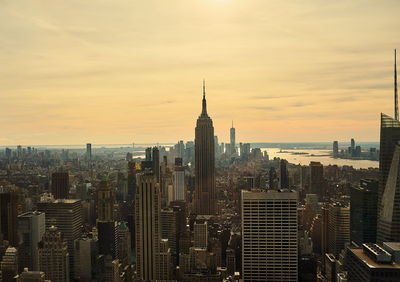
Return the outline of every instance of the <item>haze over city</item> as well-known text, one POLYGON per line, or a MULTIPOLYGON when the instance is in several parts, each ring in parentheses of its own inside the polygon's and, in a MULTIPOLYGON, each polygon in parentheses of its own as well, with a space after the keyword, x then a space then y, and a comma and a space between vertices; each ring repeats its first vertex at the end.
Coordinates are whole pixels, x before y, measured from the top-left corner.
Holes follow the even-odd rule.
POLYGON ((1 0, 0 5, 0 96, 0 119, 2 123, 0 141, 1 145, 36 144, 83 144, 87 142, 102 144, 117 143, 174 142, 178 139, 190 140, 194 137, 193 127, 200 110, 202 78, 206 79, 208 111, 214 122, 215 132, 222 140, 228 140, 228 129, 233 121, 239 132, 238 138, 246 142, 268 142, 349 140, 351 136, 360 141, 379 141, 379 112, 393 113, 393 48, 400 46, 399 27, 399 1, 240 1, 236 0, 138 1, 109 1, 101 0, 79 1, 23 1, 1 0))

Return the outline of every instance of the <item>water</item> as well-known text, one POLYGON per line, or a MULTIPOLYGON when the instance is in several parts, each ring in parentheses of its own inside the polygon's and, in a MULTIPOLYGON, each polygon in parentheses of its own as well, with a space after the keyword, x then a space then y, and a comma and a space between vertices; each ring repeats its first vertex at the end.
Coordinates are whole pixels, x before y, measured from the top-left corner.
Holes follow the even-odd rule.
POLYGON ((289 163, 307 165, 312 161, 320 162, 325 166, 329 165, 348 166, 352 166, 357 169, 361 168, 366 169, 371 167, 374 168, 379 168, 379 161, 362 160, 342 159, 335 159, 330 156, 331 150, 321 149, 281 149, 285 152, 280 153, 281 148, 261 148, 262 151, 267 151, 270 159, 273 159, 274 157, 278 157, 282 159, 286 159, 289 163), (306 153, 308 154, 291 154, 294 152, 299 152, 306 153))

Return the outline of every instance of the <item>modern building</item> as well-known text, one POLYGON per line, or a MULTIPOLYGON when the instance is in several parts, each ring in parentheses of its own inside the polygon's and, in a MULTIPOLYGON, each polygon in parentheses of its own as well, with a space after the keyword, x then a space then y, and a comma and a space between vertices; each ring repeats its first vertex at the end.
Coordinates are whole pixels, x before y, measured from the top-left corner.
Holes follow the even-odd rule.
POLYGON ((350 242, 350 207, 341 203, 331 203, 328 207, 328 222, 325 222, 328 231, 326 235, 327 235, 327 244, 328 252, 334 254, 335 257, 338 257, 339 253, 343 251, 350 242))
POLYGON ((310 175, 309 190, 308 194, 317 194, 320 201, 322 200, 325 194, 324 188, 323 167, 323 166, 320 162, 316 162, 312 161, 309 166, 310 166, 310 175))
POLYGON ((156 182, 159 183, 160 183, 160 153, 158 147, 153 147, 152 152, 152 161, 153 167, 152 169, 154 174, 156 178, 156 182))
POLYGON ((17 208, 18 197, 16 192, 8 190, 2 190, 0 186, 0 233, 2 233, 3 240, 7 240, 11 246, 17 247, 18 243, 17 228, 17 217, 18 213, 17 208))
POLYGON ((351 187, 350 194, 350 233, 351 231, 350 237, 351 241, 360 245, 364 243, 372 243, 376 242, 377 218, 377 209, 378 207, 377 200, 379 184, 377 180, 371 179, 362 179, 359 186, 351 187))
POLYGON ((18 248, 19 256, 19 272, 26 268, 35 271, 39 270, 39 256, 37 247, 43 236, 45 232, 45 215, 43 212, 39 212, 30 212, 24 213, 18 216, 18 230, 19 244, 18 248))
POLYGON ((297 192, 286 190, 271 190, 263 191, 256 190, 252 191, 242 191, 241 207, 242 229, 242 276, 245 281, 298 281, 298 231, 297 204, 298 196, 297 192))
POLYGON ((160 279, 159 262, 159 258, 161 238, 160 221, 161 197, 159 185, 156 181, 155 176, 151 171, 144 171, 144 172, 137 174, 137 181, 135 215, 136 248, 136 266, 138 278, 144 280, 153 280, 160 279))
POLYGON ((205 85, 203 81, 203 89, 202 112, 197 121, 195 132, 195 213, 202 215, 212 215, 216 213, 215 177, 215 159, 214 136, 214 129, 212 120, 208 115, 205 94, 205 85))
POLYGON ((232 127, 230 129, 230 151, 231 149, 230 155, 232 155, 236 154, 236 145, 235 138, 236 140, 235 128, 233 126, 233 120, 232 122, 232 127))
POLYGON ((175 161, 175 168, 173 174, 173 179, 174 195, 173 200, 176 201, 184 201, 185 199, 185 171, 183 166, 182 165, 182 159, 180 158, 176 158, 175 161))
POLYGON ((82 216, 82 205, 80 200, 74 199, 60 199, 56 200, 50 199, 47 201, 45 200, 38 203, 37 206, 38 211, 45 213, 46 228, 50 228, 52 226, 56 226, 58 231, 62 233, 63 239, 67 241, 69 257, 69 269, 71 272, 69 277, 74 277, 74 241, 82 237, 82 227, 83 223, 82 216))
POLYGON ((55 199, 67 199, 69 194, 69 176, 68 172, 54 172, 53 174, 52 172, 51 183, 51 193, 54 195, 55 199))
POLYGON ((333 158, 338 158, 339 154, 339 150, 338 141, 333 141, 333 158))
POLYGON ((201 248, 206 249, 208 245, 208 226, 207 221, 203 220, 196 220, 196 222, 194 224, 194 247, 197 248, 201 248))
POLYGON ((84 237, 75 241, 74 248, 75 246, 75 278, 81 281, 93 281, 94 275, 96 268, 97 258, 99 254, 98 241, 96 237, 84 237))
POLYGON ((124 267, 131 264, 131 234, 128 227, 126 222, 119 222, 117 226, 116 233, 116 258, 119 260, 123 267, 124 267))
POLYGON ((160 214, 161 232, 161 238, 164 239, 168 239, 168 246, 171 250, 171 254, 175 255, 177 251, 177 241, 178 233, 177 235, 178 227, 178 217, 177 219, 178 213, 173 209, 162 209, 160 214))
POLYGON ((45 279, 45 273, 40 271, 30 271, 27 269, 25 269, 21 274, 16 277, 16 281, 19 282, 52 282, 50 281, 45 279))
POLYGON ((391 282, 400 281, 400 261, 395 259, 395 255, 390 253, 378 244, 369 243, 362 245, 362 248, 348 248, 345 257, 345 266, 348 272, 347 277, 348 281, 378 282, 382 281, 391 282))
POLYGON ((398 180, 392 178, 396 176, 396 161, 398 157, 398 153, 395 157, 396 146, 400 140, 400 121, 382 113, 381 116, 380 139, 379 166, 379 181, 378 204, 378 229, 377 240, 378 242, 398 240, 400 237, 400 213, 392 213, 396 206, 399 211, 400 201, 400 192, 399 194, 400 184, 398 180), (392 170, 392 177, 390 182, 387 184, 390 170, 392 170), (387 196, 388 202, 383 200, 384 192, 387 196), (384 206, 387 211, 381 211, 384 206), (382 218, 383 215, 386 218, 382 218))
POLYGON ((63 282, 69 282, 70 278, 69 259, 68 246, 66 241, 57 227, 51 225, 46 231, 39 245, 38 251, 39 253, 39 269, 45 273, 45 278, 52 281, 63 282))
POLYGON ((18 251, 16 248, 12 247, 8 247, 5 252, 2 258, 2 260, 0 264, 0 268, 2 276, 2 281, 6 282, 10 281, 14 281, 14 277, 18 274, 18 251))
POLYGON ((282 159, 280 161, 280 170, 279 168, 280 175, 280 179, 279 177, 280 183, 280 189, 288 189, 289 187, 289 182, 287 164, 288 163, 286 160, 282 159))
POLYGON ((86 146, 86 159, 89 161, 93 160, 92 159, 92 145, 91 143, 87 143, 86 146))
POLYGON ((115 190, 111 183, 108 179, 103 179, 99 184, 96 190, 96 207, 97 221, 114 221, 114 210, 115 194, 115 190))

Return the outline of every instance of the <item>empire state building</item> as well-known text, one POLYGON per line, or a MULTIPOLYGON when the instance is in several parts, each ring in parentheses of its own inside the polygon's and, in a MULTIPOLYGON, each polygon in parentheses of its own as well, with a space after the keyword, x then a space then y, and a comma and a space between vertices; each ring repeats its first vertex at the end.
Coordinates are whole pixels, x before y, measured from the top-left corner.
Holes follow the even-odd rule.
POLYGON ((207 111, 205 93, 205 84, 203 80, 203 91, 202 110, 201 114, 197 120, 197 124, 195 130, 195 213, 201 215, 212 215, 216 214, 215 180, 215 162, 214 139, 214 129, 212 119, 208 116, 207 111))

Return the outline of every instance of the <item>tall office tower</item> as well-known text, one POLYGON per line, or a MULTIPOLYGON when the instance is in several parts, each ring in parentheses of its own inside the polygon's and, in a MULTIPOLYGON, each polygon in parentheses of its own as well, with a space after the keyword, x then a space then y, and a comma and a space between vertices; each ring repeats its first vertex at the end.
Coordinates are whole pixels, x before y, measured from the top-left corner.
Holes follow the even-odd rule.
POLYGON ((327 237, 328 240, 327 244, 328 252, 334 254, 336 258, 342 250, 346 248, 346 244, 350 243, 350 208, 347 206, 340 203, 331 203, 328 208, 328 224, 327 228, 328 232, 327 237))
POLYGON ((103 255, 107 255, 111 257, 113 259, 115 259, 116 251, 116 231, 117 225, 116 221, 97 221, 96 225, 98 230, 98 237, 99 253, 103 255))
POLYGON ((381 197, 381 202, 379 208, 378 219, 377 242, 399 241, 400 235, 400 187, 399 183, 400 153, 400 145, 396 145, 394 151, 392 161, 386 183, 385 188, 381 197))
POLYGON ((172 276, 172 260, 171 251, 169 247, 168 240, 169 239, 162 239, 160 243, 160 253, 159 257, 160 271, 160 278, 161 276, 163 280, 171 280, 172 276))
POLYGON ((350 149, 351 147, 351 152, 349 153, 354 153, 355 151, 355 142, 354 138, 351 138, 351 144, 350 149))
POLYGON ((11 246, 17 246, 18 242, 17 229, 17 217, 18 213, 17 208, 18 197, 16 191, 4 190, 0 187, 0 233, 2 233, 3 240, 8 240, 11 246))
POLYGON ((309 167, 310 165, 310 182, 308 194, 317 194, 320 201, 322 200, 325 194, 324 187, 323 169, 323 165, 319 162, 315 162, 311 161, 309 167))
POLYGON ((136 186, 136 180, 137 166, 136 162, 132 161, 129 161, 128 164, 128 180, 127 178, 128 184, 128 195, 132 197, 132 196, 134 197, 135 196, 136 186))
POLYGON ((287 161, 283 159, 281 159, 280 162, 280 171, 279 169, 280 175, 280 189, 285 189, 289 188, 288 170, 287 169, 287 161))
POLYGON ((385 281, 389 282, 400 281, 400 251, 398 243, 385 243, 381 246, 377 244, 370 243, 366 244, 363 244, 361 248, 348 248, 343 261, 347 271, 347 281, 361 281, 366 282, 385 281), (394 246, 394 249, 388 246, 394 246))
POLYGON ((166 239, 168 239, 168 244, 172 254, 175 255, 177 250, 177 236, 178 224, 179 224, 177 216, 178 216, 178 213, 172 209, 162 209, 160 214, 161 234, 161 238, 166 239))
POLYGON ((52 282, 50 281, 45 279, 45 273, 40 271, 30 271, 27 269, 25 269, 21 274, 17 276, 16 281, 19 282, 52 282))
POLYGON ((236 259, 235 250, 231 248, 228 247, 226 251, 226 266, 228 275, 234 275, 234 274, 236 271, 236 259))
POLYGON ((92 159, 92 145, 91 143, 87 143, 86 146, 86 159, 89 161, 93 160, 92 159))
POLYGON ((377 218, 377 197, 379 184, 377 180, 369 179, 362 179, 359 186, 352 187, 350 191, 351 198, 350 207, 350 230, 351 232, 350 237, 351 241, 355 242, 359 245, 366 243, 371 243, 376 242, 377 218))
POLYGON ((137 181, 135 215, 136 248, 136 265, 138 278, 144 280, 154 280, 160 278, 159 267, 159 258, 161 237, 160 222, 161 198, 159 185, 156 181, 153 173, 149 171, 144 171, 144 172, 137 174, 137 181))
POLYGON ((97 189, 96 190, 96 206, 97 220, 100 221, 114 221, 114 210, 115 194, 115 190, 111 183, 108 179, 103 179, 99 184, 97 189))
POLYGON ((214 136, 214 142, 215 156, 216 158, 219 157, 220 153, 220 150, 218 140, 218 136, 214 136))
POLYGON ((214 129, 212 119, 208 116, 205 95, 205 84, 203 80, 203 89, 202 112, 197 121, 195 132, 195 213, 203 215, 212 215, 216 213, 215 179, 215 166, 214 129))
POLYGON ((174 195, 173 200, 176 201, 182 200, 183 202, 185 199, 185 171, 183 166, 182 165, 182 159, 180 158, 176 158, 175 161, 175 166, 173 174, 173 179, 174 195))
POLYGON ((75 241, 74 248, 75 246, 75 278, 81 281, 93 281, 94 275, 96 268, 97 259, 99 254, 98 245, 98 241, 96 237, 84 237, 75 241))
POLYGON ((333 158, 338 158, 339 154, 339 150, 338 141, 333 141, 333 158))
POLYGON ((242 191, 241 207, 242 229, 242 269, 244 281, 298 281, 298 249, 297 232, 298 227, 297 218, 297 201, 298 197, 297 192, 286 190, 269 190, 267 191, 242 191))
POLYGON ((153 148, 149 147, 145 149, 145 160, 147 161, 151 161, 152 159, 152 149, 153 148))
POLYGON ((51 200, 39 202, 37 205, 37 210, 45 213, 46 228, 48 228, 55 225, 62 234, 68 245, 70 277, 74 277, 73 273, 75 265, 74 264, 74 241, 82 237, 82 226, 83 222, 82 217, 82 208, 81 201, 76 199, 61 199, 55 200, 49 199, 51 200))
POLYGON ((153 172, 156 178, 157 183, 161 182, 160 181, 160 153, 158 147, 153 147, 152 152, 153 172))
POLYGON ((18 230, 19 244, 18 248, 19 254, 19 267, 21 272, 25 268, 32 270, 39 270, 38 253, 37 247, 43 236, 45 232, 45 214, 40 212, 28 212, 22 214, 18 216, 18 230))
POLYGON ((45 278, 52 281, 63 282, 70 282, 69 256, 67 243, 60 232, 59 232, 57 227, 51 225, 46 231, 39 245, 39 269, 45 273, 45 278))
POLYGON ((381 113, 380 146, 379 181, 378 206, 378 219, 377 242, 392 241, 397 241, 400 236, 400 213, 398 212, 400 209, 400 184, 397 179, 398 175, 397 171, 399 159, 400 124, 398 114, 397 80, 396 50, 395 50, 394 73, 394 99, 395 117, 393 118, 381 113))
POLYGON ((176 145, 176 157, 181 158, 183 158, 185 149, 185 145, 183 141, 184 140, 180 140, 176 145))
POLYGON ((232 123, 232 127, 230 129, 230 146, 231 150, 230 154, 233 155, 236 153, 236 149, 235 136, 235 128, 233 126, 233 120, 232 123))
POLYGON ((208 226, 207 221, 206 221, 203 219, 196 219, 196 221, 194 224, 194 247, 197 248, 202 248, 206 249, 208 245, 208 226))
POLYGON ((14 277, 18 274, 18 252, 16 248, 12 247, 8 247, 5 252, 5 253, 2 258, 1 265, 0 263, 0 268, 2 276, 2 281, 6 282, 10 281, 14 281, 14 277))
MULTIPOLYGON (((387 186, 387 182, 392 163, 393 163, 395 147, 399 143, 400 139, 400 122, 384 114, 381 114, 380 141, 379 164, 379 182, 378 205, 378 211, 379 209, 378 217, 380 217, 382 207, 388 204, 382 201, 382 197, 387 186)), ((397 192, 400 188, 399 182, 394 180, 392 180, 390 186, 392 191, 395 184, 394 188, 396 196, 392 198, 395 199, 395 203, 398 204, 400 203, 400 193, 397 192)), ((394 214, 395 222, 399 220, 400 215, 394 214)), ((382 242, 378 235, 377 242, 382 242)), ((378 233, 380 233, 380 228, 378 224, 378 233)))
POLYGON ((127 265, 131 264, 131 234, 128 227, 126 222, 119 222, 117 226, 116 237, 116 245, 117 243, 116 252, 116 258, 119 260, 123 267, 127 266, 127 265))
POLYGON ((69 176, 68 172, 54 172, 53 174, 52 172, 51 189, 51 193, 54 195, 55 199, 66 199, 68 198, 69 190, 69 176))

